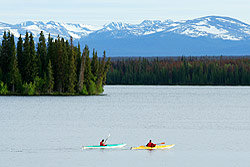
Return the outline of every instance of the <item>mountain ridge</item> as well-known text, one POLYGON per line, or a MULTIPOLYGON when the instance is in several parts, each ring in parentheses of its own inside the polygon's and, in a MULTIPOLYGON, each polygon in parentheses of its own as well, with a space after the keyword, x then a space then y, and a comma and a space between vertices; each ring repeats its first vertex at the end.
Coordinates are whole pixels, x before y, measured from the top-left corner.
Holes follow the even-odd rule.
POLYGON ((46 37, 50 33, 53 38, 57 38, 58 34, 61 37, 68 39, 72 36, 76 42, 80 42, 82 45, 87 44, 98 49, 104 50, 108 50, 111 56, 116 56, 119 52, 123 52, 129 55, 148 54, 152 52, 156 55, 213 55, 230 54, 241 55, 250 54, 250 46, 248 46, 248 40, 250 42, 250 25, 239 20, 230 17, 214 16, 206 16, 195 19, 178 21, 168 20, 145 20, 138 24, 134 24, 119 22, 114 22, 101 26, 97 26, 97 27, 85 24, 62 23, 53 21, 50 21, 46 23, 41 21, 28 21, 17 24, 0 23, 0 40, 2 37, 2 33, 6 30, 14 34, 15 38, 18 38, 20 34, 24 35, 27 31, 33 34, 35 41, 38 40, 40 32, 43 31, 46 37), (129 48, 131 51, 127 52, 129 48))

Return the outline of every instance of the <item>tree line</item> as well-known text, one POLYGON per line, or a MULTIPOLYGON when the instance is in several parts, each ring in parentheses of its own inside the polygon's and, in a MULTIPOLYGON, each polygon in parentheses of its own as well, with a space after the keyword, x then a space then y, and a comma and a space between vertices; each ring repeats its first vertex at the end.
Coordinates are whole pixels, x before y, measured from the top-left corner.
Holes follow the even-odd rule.
POLYGON ((59 37, 59 36, 54 40, 49 34, 47 44, 43 32, 40 33, 39 41, 36 46, 33 37, 32 33, 26 32, 24 39, 20 36, 18 39, 17 46, 15 45, 14 34, 4 31, 2 43, 0 46, 0 94, 11 94, 34 95, 95 95, 103 92, 103 87, 106 82, 106 75, 110 67, 110 57, 107 60, 105 50, 102 58, 98 58, 97 51, 93 50, 92 59, 90 57, 90 51, 87 44, 81 53, 80 45, 74 47, 72 37, 69 41, 59 37))
POLYGON ((210 57, 204 56, 206 57, 197 57, 159 58, 121 58, 113 59, 111 63, 111 69, 107 75, 107 84, 137 85, 250 85, 250 57, 210 57))

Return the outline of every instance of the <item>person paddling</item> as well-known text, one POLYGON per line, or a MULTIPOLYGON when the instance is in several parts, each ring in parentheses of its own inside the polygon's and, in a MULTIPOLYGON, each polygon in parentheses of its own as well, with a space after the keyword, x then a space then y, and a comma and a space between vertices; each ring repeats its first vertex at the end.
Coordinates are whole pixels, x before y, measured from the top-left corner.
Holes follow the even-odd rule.
POLYGON ((100 141, 100 146, 107 146, 104 141, 104 139, 102 139, 101 143, 100 141))
POLYGON ((146 146, 149 147, 155 147, 157 145, 153 143, 152 143, 150 139, 149 142, 146 146))

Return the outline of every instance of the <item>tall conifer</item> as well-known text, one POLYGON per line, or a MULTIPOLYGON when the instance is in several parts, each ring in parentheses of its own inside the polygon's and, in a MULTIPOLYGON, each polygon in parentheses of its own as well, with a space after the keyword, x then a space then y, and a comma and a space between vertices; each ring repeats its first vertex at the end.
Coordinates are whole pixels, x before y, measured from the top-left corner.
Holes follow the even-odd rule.
POLYGON ((25 63, 24 65, 25 58, 23 56, 23 40, 21 34, 20 35, 18 39, 17 46, 17 54, 18 66, 21 76, 24 77, 25 63))
POLYGON ((63 74, 64 76, 63 70, 64 66, 63 65, 63 52, 62 43, 60 38, 59 35, 56 41, 55 42, 55 46, 57 46, 53 49, 57 49, 55 51, 56 54, 54 55, 56 56, 55 59, 56 60, 55 63, 55 73, 56 71, 55 77, 57 92, 58 90, 61 94, 63 91, 63 74))
POLYGON ((35 77, 38 76, 39 72, 38 62, 38 58, 36 54, 35 47, 35 45, 32 33, 31 32, 29 38, 30 42, 29 40, 30 48, 30 61, 31 59, 30 66, 31 75, 30 78, 31 76, 31 81, 34 81, 35 77))
POLYGON ((47 91, 48 93, 52 93, 54 87, 54 83, 53 70, 52 65, 50 59, 47 67, 47 91))
POLYGON ((98 73, 99 63, 98 62, 97 51, 96 53, 94 48, 93 51, 93 55, 92 59, 91 64, 92 73, 94 77, 95 82, 96 80, 98 76, 97 77, 98 73))
POLYGON ((12 59, 10 65, 10 71, 9 75, 10 83, 12 86, 12 92, 15 92, 16 89, 15 88, 21 85, 21 74, 19 72, 17 58, 14 54, 12 57, 12 59))
POLYGON ((2 72, 3 76, 2 77, 3 82, 5 82, 6 83, 8 78, 7 77, 8 72, 9 68, 8 67, 10 63, 11 57, 8 55, 9 51, 9 44, 8 39, 9 41, 9 35, 8 37, 6 31, 4 31, 2 42, 1 56, 0 59, 0 65, 2 72))
POLYGON ((21 84, 21 77, 19 72, 17 59, 16 54, 16 50, 14 38, 14 35, 9 33, 9 54, 10 54, 9 56, 11 57, 11 61, 9 65, 9 75, 10 83, 12 86, 12 92, 15 92, 15 86, 17 86, 21 84))
POLYGON ((69 85, 68 90, 70 93, 74 93, 75 92, 76 80, 76 71, 75 56, 76 58, 75 52, 73 46, 74 48, 73 44, 73 40, 71 36, 71 48, 69 58, 69 85))
POLYGON ((85 46, 86 50, 85 64, 84 77, 84 81, 86 85, 87 91, 90 92, 91 86, 92 81, 93 83, 92 79, 93 81, 93 76, 91 68, 91 61, 89 55, 89 51, 88 46, 85 46))
POLYGON ((88 52, 87 47, 85 47, 82 54, 81 63, 79 75, 78 86, 78 91, 81 92, 83 88, 84 79, 85 65, 85 61, 86 53, 88 52))
POLYGON ((23 66, 24 68, 22 76, 24 81, 26 82, 30 82, 31 79, 30 78, 31 73, 30 70, 31 70, 30 67, 31 69, 30 65, 31 61, 30 63, 30 51, 29 36, 28 32, 26 32, 26 33, 23 46, 23 66))
POLYGON ((47 61, 47 49, 45 39, 43 32, 44 31, 41 31, 38 44, 37 47, 37 55, 38 59, 39 73, 40 77, 44 78, 43 77, 44 73, 46 73, 47 61))

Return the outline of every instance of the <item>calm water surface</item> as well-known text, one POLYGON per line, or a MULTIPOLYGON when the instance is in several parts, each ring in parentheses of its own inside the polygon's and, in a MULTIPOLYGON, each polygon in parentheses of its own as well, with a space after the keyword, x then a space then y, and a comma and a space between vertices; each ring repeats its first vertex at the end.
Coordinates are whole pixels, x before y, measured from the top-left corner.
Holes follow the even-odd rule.
POLYGON ((187 166, 198 167, 223 166, 232 167, 236 166, 249 167, 250 161, 250 87, 212 87, 170 86, 106 86, 104 96, 81 97, 0 97, 0 167, 57 167, 67 167, 100 166, 104 167, 117 166, 125 167, 130 166, 187 166), (109 143, 127 143, 127 147, 123 149, 109 150, 81 150, 81 146, 98 144, 102 138, 106 138, 110 132, 109 143), (139 146, 147 143, 150 138, 155 142, 165 142, 169 144, 176 144, 175 148, 168 150, 140 151, 128 150, 132 146, 139 146))

